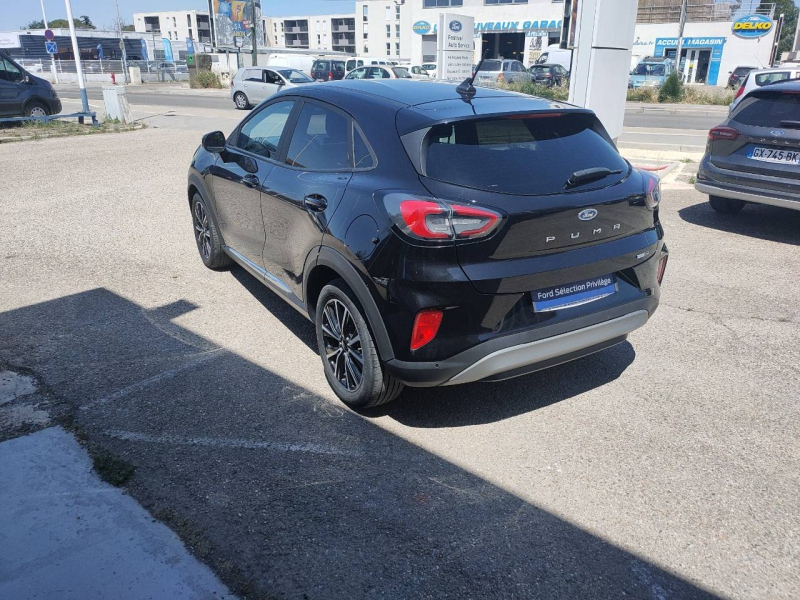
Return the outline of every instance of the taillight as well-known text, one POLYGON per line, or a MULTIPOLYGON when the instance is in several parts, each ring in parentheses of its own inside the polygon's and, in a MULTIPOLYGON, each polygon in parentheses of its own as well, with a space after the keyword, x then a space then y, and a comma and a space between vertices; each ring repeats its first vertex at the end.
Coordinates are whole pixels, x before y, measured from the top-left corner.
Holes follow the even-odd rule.
POLYGON ((734 97, 734 100, 738 99, 744 92, 745 87, 745 83, 744 81, 737 91, 734 97))
POLYGON ((328 76, 328 80, 331 81, 333 80, 333 72, 329 72, 328 76))
POLYGON ((664 255, 659 261, 657 269, 657 280, 659 285, 661 285, 663 278, 668 259, 668 255, 664 255))
POLYGON ((442 319, 443 314, 441 310, 435 309, 425 309, 416 314, 412 331, 410 347, 412 351, 420 348, 433 340, 438 332, 442 319))
POLYGON ((482 238, 491 234, 502 222, 503 218, 501 214, 493 210, 479 206, 451 203, 436 199, 428 199, 410 198, 404 194, 391 193, 384 197, 385 206, 397 226, 407 235, 415 239, 435 241, 446 240, 469 240, 482 238))
POLYGON ((647 189, 645 199, 646 204, 649 209, 654 210, 658 207, 661 199, 661 195, 660 180, 655 175, 649 174, 645 174, 647 181, 647 189))
POLYGON ((738 139, 740 132, 732 127, 719 126, 711 129, 708 134, 708 138, 710 141, 727 140, 731 141, 738 139))

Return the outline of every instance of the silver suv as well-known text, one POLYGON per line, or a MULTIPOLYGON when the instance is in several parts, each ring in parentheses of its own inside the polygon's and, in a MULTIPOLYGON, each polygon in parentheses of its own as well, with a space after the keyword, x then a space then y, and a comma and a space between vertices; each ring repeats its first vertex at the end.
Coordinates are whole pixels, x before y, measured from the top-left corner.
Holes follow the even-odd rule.
POLYGON ((231 97, 237 109, 243 110, 258 104, 282 89, 315 82, 310 77, 301 71, 286 67, 247 67, 238 70, 231 82, 231 97))
POLYGON ((489 86, 495 85, 499 83, 531 82, 531 75, 520 61, 509 59, 487 59, 480 65, 480 69, 476 74, 475 83, 480 85, 489 86))

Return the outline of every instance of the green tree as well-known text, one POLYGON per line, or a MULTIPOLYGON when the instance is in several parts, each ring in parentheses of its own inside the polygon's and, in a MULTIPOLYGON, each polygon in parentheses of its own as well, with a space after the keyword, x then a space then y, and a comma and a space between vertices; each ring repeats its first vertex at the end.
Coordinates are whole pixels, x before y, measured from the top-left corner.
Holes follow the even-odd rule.
POLYGON ((776 22, 782 12, 786 16, 781 34, 777 59, 780 59, 781 53, 791 51, 797 24, 799 10, 792 0, 774 0, 776 6, 774 17, 776 22))
MULTIPOLYGON (((77 20, 81 23, 81 28, 88 29, 96 29, 95 25, 92 22, 89 16, 85 15, 81 15, 77 20)), ((76 27, 78 26, 76 22, 76 27)))
POLYGON ((135 31, 135 29, 134 25, 130 24, 129 25, 125 25, 122 27, 122 31, 135 31))

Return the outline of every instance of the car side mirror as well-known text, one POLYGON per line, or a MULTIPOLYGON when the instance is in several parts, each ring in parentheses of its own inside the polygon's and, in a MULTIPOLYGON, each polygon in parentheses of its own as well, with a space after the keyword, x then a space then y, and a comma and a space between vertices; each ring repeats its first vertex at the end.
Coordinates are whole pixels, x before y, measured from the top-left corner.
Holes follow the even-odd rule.
POLYGON ((280 87, 284 86, 285 84, 286 83, 282 80, 280 80, 277 82, 277 86, 280 87))
POLYGON ((208 152, 217 154, 223 152, 226 146, 226 139, 224 135, 221 131, 214 131, 204 135, 202 139, 202 147, 208 152))

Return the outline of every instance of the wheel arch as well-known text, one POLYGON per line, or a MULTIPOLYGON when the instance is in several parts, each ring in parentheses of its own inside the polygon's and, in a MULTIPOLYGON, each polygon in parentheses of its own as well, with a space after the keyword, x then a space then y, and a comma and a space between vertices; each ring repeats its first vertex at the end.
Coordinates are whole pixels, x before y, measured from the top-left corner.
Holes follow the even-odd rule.
POLYGON ((370 291, 363 277, 349 261, 337 251, 324 245, 319 251, 316 261, 310 261, 304 279, 304 299, 309 316, 314 322, 316 305, 321 291, 326 285, 335 279, 341 278, 345 281, 354 293, 364 311, 364 316, 374 337, 380 359, 385 362, 394 358, 394 354, 390 339, 380 312, 370 291))
POLYGON ((22 114, 25 115, 31 105, 41 106, 45 111, 48 116, 52 114, 51 109, 47 102, 40 98, 36 96, 31 96, 25 100, 22 106, 22 114))

